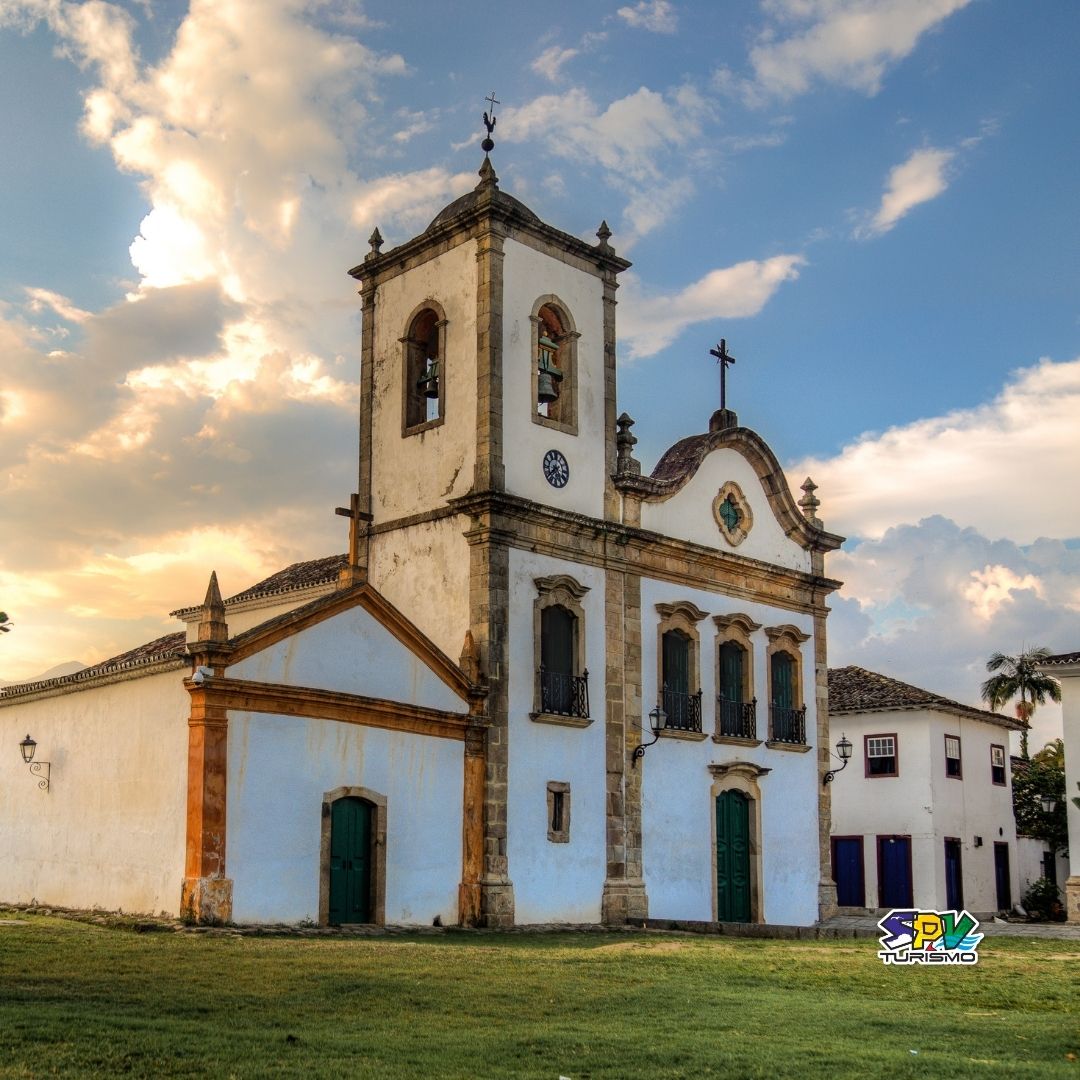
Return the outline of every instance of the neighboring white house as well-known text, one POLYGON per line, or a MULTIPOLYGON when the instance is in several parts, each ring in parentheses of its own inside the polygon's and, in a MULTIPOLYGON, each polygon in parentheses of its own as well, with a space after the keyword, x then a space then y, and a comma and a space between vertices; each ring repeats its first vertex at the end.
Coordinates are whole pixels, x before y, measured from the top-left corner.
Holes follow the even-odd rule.
POLYGON ((1009 732, 1019 728, 1016 720, 961 704, 892 678, 854 666, 829 670, 830 743, 846 735, 853 745, 852 759, 833 781, 831 839, 834 877, 840 906, 880 908, 968 909, 976 914, 1010 909, 1018 899, 1017 845, 1009 765, 1009 732))
POLYGON ((811 483, 797 504, 768 445, 724 407, 663 456, 650 477, 633 457, 632 420, 616 410, 616 276, 627 268, 601 225, 595 245, 550 226, 501 190, 487 157, 476 189, 446 207, 423 233, 384 253, 378 229, 356 277, 363 307, 359 482, 349 508, 350 554, 294 566, 223 603, 214 579, 203 605, 176 612, 188 629, 73 676, 0 692, 0 900, 177 912, 204 920, 432 923, 620 922, 647 917, 809 924, 834 905, 829 876, 825 625, 831 591, 823 558, 843 541, 822 528, 811 483), (36 789, 17 752, 27 731, 50 770, 48 791, 36 789))
POLYGON ((1050 656, 1038 666, 1042 670, 1060 680, 1063 715, 1063 738, 1065 750, 1065 786, 1067 805, 1067 821, 1069 841, 1069 875, 1065 883, 1065 899, 1068 922, 1080 923, 1080 808, 1073 800, 1080 795, 1080 651, 1050 656))

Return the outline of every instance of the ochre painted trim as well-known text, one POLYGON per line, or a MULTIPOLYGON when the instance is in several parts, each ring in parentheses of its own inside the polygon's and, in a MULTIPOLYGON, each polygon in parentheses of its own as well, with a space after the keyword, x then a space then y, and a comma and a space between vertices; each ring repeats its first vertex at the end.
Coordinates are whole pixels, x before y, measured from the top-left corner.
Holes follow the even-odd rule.
POLYGON ((216 678, 211 681, 215 700, 230 710, 329 720, 464 741, 469 720, 468 715, 415 705, 320 689, 263 683, 231 678, 216 678))

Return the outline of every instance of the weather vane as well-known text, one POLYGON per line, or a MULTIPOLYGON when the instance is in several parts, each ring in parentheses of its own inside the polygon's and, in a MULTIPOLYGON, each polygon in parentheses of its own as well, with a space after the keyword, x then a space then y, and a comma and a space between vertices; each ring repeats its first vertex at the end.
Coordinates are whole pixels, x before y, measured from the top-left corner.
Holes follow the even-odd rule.
POLYGON ((488 98, 484 99, 490 104, 490 113, 485 111, 483 117, 483 121, 487 131, 487 135, 481 145, 486 154, 490 153, 495 144, 491 136, 496 124, 496 120, 494 106, 501 103, 495 97, 493 90, 488 98))
POLYGON ((721 410, 726 409, 726 372, 727 364, 735 364, 735 358, 727 353, 726 346, 726 339, 722 339, 716 349, 710 350, 710 355, 716 357, 721 370, 721 410))

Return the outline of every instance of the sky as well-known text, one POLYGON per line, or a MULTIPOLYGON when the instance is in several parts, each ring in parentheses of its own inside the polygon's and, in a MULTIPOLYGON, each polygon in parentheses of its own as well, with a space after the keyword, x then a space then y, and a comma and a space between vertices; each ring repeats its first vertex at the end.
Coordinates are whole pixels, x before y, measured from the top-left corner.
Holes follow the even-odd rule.
MULTIPOLYGON (((376 224, 390 247, 421 231, 441 207, 476 184, 486 95, 497 95, 494 162, 502 186, 553 225, 590 240, 606 218, 616 251, 634 262, 618 293, 619 410, 631 413, 646 471, 676 439, 704 430, 720 395, 711 349, 722 336, 737 362, 728 374, 729 405, 774 448, 794 489, 812 475, 826 528, 849 537, 826 569, 846 584, 831 600, 829 664, 857 664, 976 705, 988 655, 1044 644, 1056 653, 1080 649, 1080 303, 1079 6, 1072 0, 648 0, 526 3, 450 4, 416 0, 86 0, 0 0, 0 603, 17 627, 0 642, 0 680, 27 680, 63 661, 92 663, 179 627, 167 612, 200 601, 212 568, 229 596, 290 562, 344 551, 345 523, 332 512, 355 489, 360 305, 346 270, 361 260, 376 224)), ((1060 733, 1060 710, 1037 713, 1034 744, 1060 733)))

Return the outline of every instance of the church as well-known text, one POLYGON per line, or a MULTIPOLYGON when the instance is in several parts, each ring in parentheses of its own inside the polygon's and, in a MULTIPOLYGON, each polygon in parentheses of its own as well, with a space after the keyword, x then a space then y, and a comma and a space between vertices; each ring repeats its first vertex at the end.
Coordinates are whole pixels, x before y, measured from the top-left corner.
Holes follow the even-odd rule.
POLYGON ((355 269, 362 309, 359 483, 348 507, 349 553, 294 565, 225 601, 213 576, 203 603, 175 612, 182 630, 73 675, 0 691, 0 901, 171 914, 197 921, 428 924, 500 927, 541 923, 622 923, 650 918, 810 925, 836 906, 829 857, 826 601, 840 583, 825 576, 824 557, 843 541, 822 527, 811 481, 797 502, 772 451, 725 404, 644 474, 634 454, 633 420, 617 408, 617 276, 631 265, 616 254, 604 223, 592 244, 548 224, 503 190, 487 155, 476 188, 445 207, 421 234, 386 252, 377 228, 355 269))

